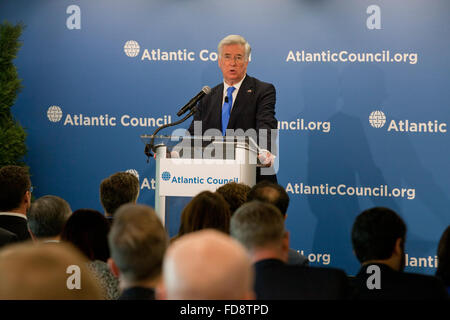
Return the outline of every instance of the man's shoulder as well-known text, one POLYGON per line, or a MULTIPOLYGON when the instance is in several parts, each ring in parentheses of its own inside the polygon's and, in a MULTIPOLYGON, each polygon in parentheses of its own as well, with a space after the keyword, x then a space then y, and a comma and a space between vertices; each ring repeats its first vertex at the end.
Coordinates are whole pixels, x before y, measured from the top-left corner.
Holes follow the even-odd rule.
POLYGON ((245 79, 244 78, 244 83, 247 83, 256 87, 267 88, 275 88, 273 84, 271 83, 260 80, 257 78, 247 75, 245 79))

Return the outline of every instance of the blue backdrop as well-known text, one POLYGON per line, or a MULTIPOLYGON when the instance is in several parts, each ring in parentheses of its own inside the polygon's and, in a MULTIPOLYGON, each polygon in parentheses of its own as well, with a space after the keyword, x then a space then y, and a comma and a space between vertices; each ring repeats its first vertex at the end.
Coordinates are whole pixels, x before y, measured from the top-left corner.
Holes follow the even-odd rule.
POLYGON ((242 34, 252 46, 252 54, 247 73, 275 85, 277 92, 276 116, 280 123, 280 158, 279 182, 288 190, 291 200, 287 221, 292 246, 308 256, 312 264, 339 267, 353 275, 359 268, 351 250, 350 230, 356 214, 375 205, 387 206, 400 213, 408 225, 407 252, 407 270, 430 274, 435 272, 437 241, 449 222, 450 159, 448 125, 450 115, 449 2, 445 0, 425 1, 305 0, 191 1, 87 0, 57 1, 1 0, 0 5, 0 21, 24 22, 26 28, 21 38, 23 45, 15 62, 24 86, 13 109, 15 117, 26 128, 29 151, 26 161, 30 167, 36 198, 50 193, 65 198, 74 209, 88 207, 100 210, 99 185, 101 180, 118 171, 132 170, 139 175, 141 186, 140 203, 154 205, 154 162, 147 163, 140 135, 153 133, 156 124, 177 120, 176 112, 205 85, 214 86, 223 80, 217 64, 216 45, 227 34, 242 34))

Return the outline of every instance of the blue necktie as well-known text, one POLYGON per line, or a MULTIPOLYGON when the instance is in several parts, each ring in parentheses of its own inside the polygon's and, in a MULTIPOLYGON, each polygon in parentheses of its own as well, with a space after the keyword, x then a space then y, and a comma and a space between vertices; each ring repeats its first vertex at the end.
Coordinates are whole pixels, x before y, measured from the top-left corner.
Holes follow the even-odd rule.
POLYGON ((229 87, 227 90, 227 98, 224 103, 222 110, 222 132, 225 137, 225 135, 227 126, 228 126, 229 119, 233 101, 232 95, 233 91, 237 88, 233 87, 229 87))

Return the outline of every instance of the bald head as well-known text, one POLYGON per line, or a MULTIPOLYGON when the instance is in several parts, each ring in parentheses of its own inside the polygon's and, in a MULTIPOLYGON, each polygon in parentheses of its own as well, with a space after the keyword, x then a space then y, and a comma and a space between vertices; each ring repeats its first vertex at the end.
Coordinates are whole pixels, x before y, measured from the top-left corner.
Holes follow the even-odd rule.
POLYGON ((49 244, 25 242, 20 244, 12 245, 0 251, 0 300, 8 299, 19 300, 75 300, 79 299, 86 300, 102 299, 100 288, 88 270, 86 264, 86 260, 75 248, 68 244, 61 243, 55 244, 49 244), (69 290, 68 285, 69 277, 76 272, 71 269, 67 272, 69 266, 79 266, 81 284, 80 289, 76 289, 69 290))
POLYGON ((171 245, 167 251, 163 264, 164 283, 167 299, 180 300, 184 299, 217 300, 225 300, 250 299, 254 298, 253 289, 253 271, 251 261, 244 247, 227 235, 210 229, 206 229, 185 235, 171 245))

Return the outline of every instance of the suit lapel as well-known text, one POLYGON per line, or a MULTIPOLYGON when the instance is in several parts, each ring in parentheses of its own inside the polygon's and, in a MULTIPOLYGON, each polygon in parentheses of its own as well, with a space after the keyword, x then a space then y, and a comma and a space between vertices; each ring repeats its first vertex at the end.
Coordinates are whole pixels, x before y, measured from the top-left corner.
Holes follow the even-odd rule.
POLYGON ((211 104, 212 108, 211 113, 211 118, 209 119, 214 119, 215 123, 214 122, 213 128, 217 128, 221 130, 222 124, 222 111, 223 89, 223 82, 221 85, 217 86, 217 90, 213 91, 213 95, 211 98, 211 104))
POLYGON ((247 75, 244 80, 239 90, 234 104, 231 112, 229 122, 227 128, 234 128, 236 122, 240 115, 242 115, 242 111, 246 106, 250 100, 253 95, 254 91, 254 85, 251 77, 247 75))

